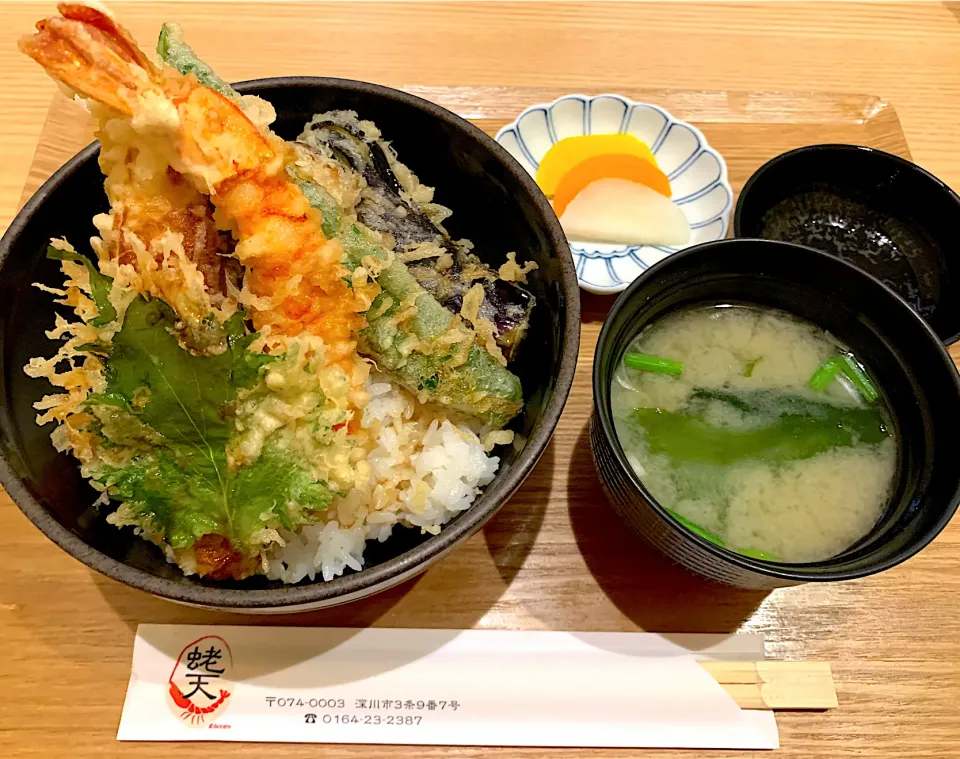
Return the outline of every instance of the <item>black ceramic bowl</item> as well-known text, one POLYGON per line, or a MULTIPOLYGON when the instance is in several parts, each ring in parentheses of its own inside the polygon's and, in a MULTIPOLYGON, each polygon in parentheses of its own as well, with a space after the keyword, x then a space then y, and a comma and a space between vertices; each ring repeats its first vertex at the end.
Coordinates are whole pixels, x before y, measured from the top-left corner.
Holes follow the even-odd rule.
POLYGON ((738 237, 773 239, 807 245, 837 256, 869 272, 899 294, 926 319, 944 342, 953 343, 960 335, 960 263, 957 221, 960 217, 960 197, 943 182, 915 164, 894 155, 866 147, 826 144, 800 148, 781 155, 764 164, 742 188, 735 213, 734 234, 738 237))
POLYGON ((699 245, 672 255, 642 274, 615 302, 600 335, 593 368, 594 413, 591 424, 591 443, 601 481, 616 511, 639 533, 679 564, 712 579, 740 587, 769 588, 809 581, 847 580, 875 573, 902 562, 926 546, 951 519, 960 500, 960 426, 960 376, 934 331, 901 299, 877 280, 848 263, 807 247, 770 241, 733 239, 699 245), (687 530, 655 501, 628 463, 615 434, 609 394, 612 376, 631 339, 648 325, 676 309, 689 306, 739 303, 775 307, 817 324, 845 343, 870 366, 891 410, 900 445, 895 488, 883 516, 869 534, 842 554, 824 561, 805 564, 784 564, 756 560, 722 548, 687 530))
POLYGON ((49 180, 24 207, 0 242, 0 336, 3 404, 0 410, 0 482, 29 519, 56 543, 85 564, 121 582, 172 600, 208 607, 253 611, 291 611, 334 605, 381 591, 417 574, 479 529, 517 489, 547 446, 569 392, 577 358, 579 338, 579 289, 569 249, 554 213, 528 174, 492 139, 461 118, 425 100, 389 88, 346 80, 299 77, 257 80, 238 85, 238 90, 267 98, 279 113, 274 129, 284 138, 293 139, 315 112, 349 108, 376 122, 421 180, 437 189, 437 200, 456 211, 446 225, 453 236, 473 239, 477 250, 499 258, 512 251, 539 264, 528 280, 537 301, 526 343, 512 367, 522 380, 526 403, 521 416, 511 425, 526 441, 522 447, 504 452, 498 475, 473 505, 432 537, 399 528, 387 543, 367 545, 365 570, 325 581, 288 586, 259 577, 239 582, 213 582, 184 577, 154 546, 105 522, 104 515, 91 506, 97 495, 81 478, 73 458, 56 453, 49 440, 51 427, 38 428, 32 404, 51 389, 45 382, 27 378, 22 368, 31 356, 51 355, 55 346, 43 335, 53 324, 54 310, 49 296, 30 286, 34 281, 52 285, 62 282, 57 266, 43 257, 49 238, 65 236, 81 247, 94 232, 92 215, 107 210, 95 143, 74 157, 49 180))

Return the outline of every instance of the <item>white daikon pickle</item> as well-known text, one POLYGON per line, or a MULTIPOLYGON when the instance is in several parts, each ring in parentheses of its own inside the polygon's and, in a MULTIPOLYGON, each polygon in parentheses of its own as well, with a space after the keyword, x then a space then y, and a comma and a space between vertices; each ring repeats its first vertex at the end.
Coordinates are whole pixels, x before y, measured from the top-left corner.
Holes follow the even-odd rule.
POLYGON ((648 244, 677 246, 686 244, 690 238, 690 225, 683 211, 667 197, 644 185, 622 178, 604 178, 589 184, 568 204, 559 221, 569 239, 626 244, 648 244))

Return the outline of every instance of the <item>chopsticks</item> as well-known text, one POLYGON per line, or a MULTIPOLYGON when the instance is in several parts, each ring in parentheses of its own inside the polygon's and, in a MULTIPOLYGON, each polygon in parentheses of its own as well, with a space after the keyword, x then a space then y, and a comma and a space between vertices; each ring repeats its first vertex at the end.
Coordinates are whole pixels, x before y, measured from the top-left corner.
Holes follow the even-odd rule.
POLYGON ((699 661, 700 665, 720 684, 742 709, 771 710, 822 710, 838 707, 836 691, 829 662, 735 661, 699 661))

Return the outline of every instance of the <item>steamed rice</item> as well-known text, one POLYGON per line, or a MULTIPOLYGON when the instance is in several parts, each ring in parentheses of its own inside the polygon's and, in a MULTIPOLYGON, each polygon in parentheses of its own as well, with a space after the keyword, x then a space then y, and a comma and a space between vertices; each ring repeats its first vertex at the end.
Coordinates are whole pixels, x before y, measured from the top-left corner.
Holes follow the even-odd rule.
MULTIPOLYGON (((79 253, 65 240, 53 241, 48 256, 61 262, 64 285, 35 284, 74 312, 75 320, 59 315, 46 337, 61 343, 54 357, 33 357, 24 369, 30 377, 47 380, 56 390, 35 404, 38 424, 58 423, 50 438, 57 450, 74 455, 108 523, 150 540, 186 574, 238 581, 258 573, 290 583, 361 570, 366 540, 386 541, 398 524, 430 535, 472 504, 497 471, 499 458, 487 452, 512 441, 513 433, 502 429, 523 407, 519 379, 509 371, 487 314, 492 307, 479 283, 467 315, 438 302, 403 266, 394 267, 396 238, 365 226, 357 206, 374 191, 362 174, 321 146, 285 143, 268 129, 276 115, 269 103, 228 91, 225 100, 168 70, 141 93, 132 113, 89 101, 90 112, 99 120, 100 162, 111 211, 94 217, 93 258, 79 253), (202 114, 210 110, 220 120, 212 132, 202 114), (192 92, 205 105, 180 107, 192 92), (256 125, 252 129, 230 100, 256 125)), ((389 207, 391 219, 415 212, 435 226, 450 214, 384 142, 385 158, 403 190, 389 207)), ((535 263, 518 264, 512 255, 503 278, 522 282, 535 263)), ((519 343, 527 324, 511 311, 511 347, 519 343)), ((357 114, 339 112, 316 116, 352 126, 357 114)), ((380 135, 372 122, 355 122, 370 139, 380 135)), ((440 251, 437 268, 452 265, 451 254, 440 251)), ((66 25, 93 23, 64 13, 66 25)), ((497 279, 490 268, 480 272, 485 282, 497 279)))
POLYGON ((265 559, 267 577, 293 583, 319 575, 329 581, 349 568, 358 571, 363 567, 363 551, 367 540, 387 541, 396 525, 420 528, 424 532, 438 534, 442 525, 473 504, 482 487, 493 481, 500 459, 486 454, 480 437, 464 423, 455 424, 446 418, 439 419, 418 405, 411 395, 380 376, 367 383, 370 400, 363 410, 360 426, 370 434, 365 446, 367 476, 329 509, 327 524, 307 525, 295 532, 286 530, 279 532, 283 543, 270 550, 265 559))

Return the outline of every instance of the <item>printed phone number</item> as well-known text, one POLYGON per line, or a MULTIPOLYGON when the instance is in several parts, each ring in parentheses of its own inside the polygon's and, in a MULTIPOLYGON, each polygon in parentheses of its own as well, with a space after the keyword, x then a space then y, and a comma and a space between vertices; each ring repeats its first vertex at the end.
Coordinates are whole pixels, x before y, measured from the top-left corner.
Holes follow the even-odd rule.
POLYGON ((339 714, 322 714, 312 719, 307 715, 306 720, 307 724, 334 724, 379 725, 414 726, 420 725, 423 718, 421 715, 361 715, 339 714))

